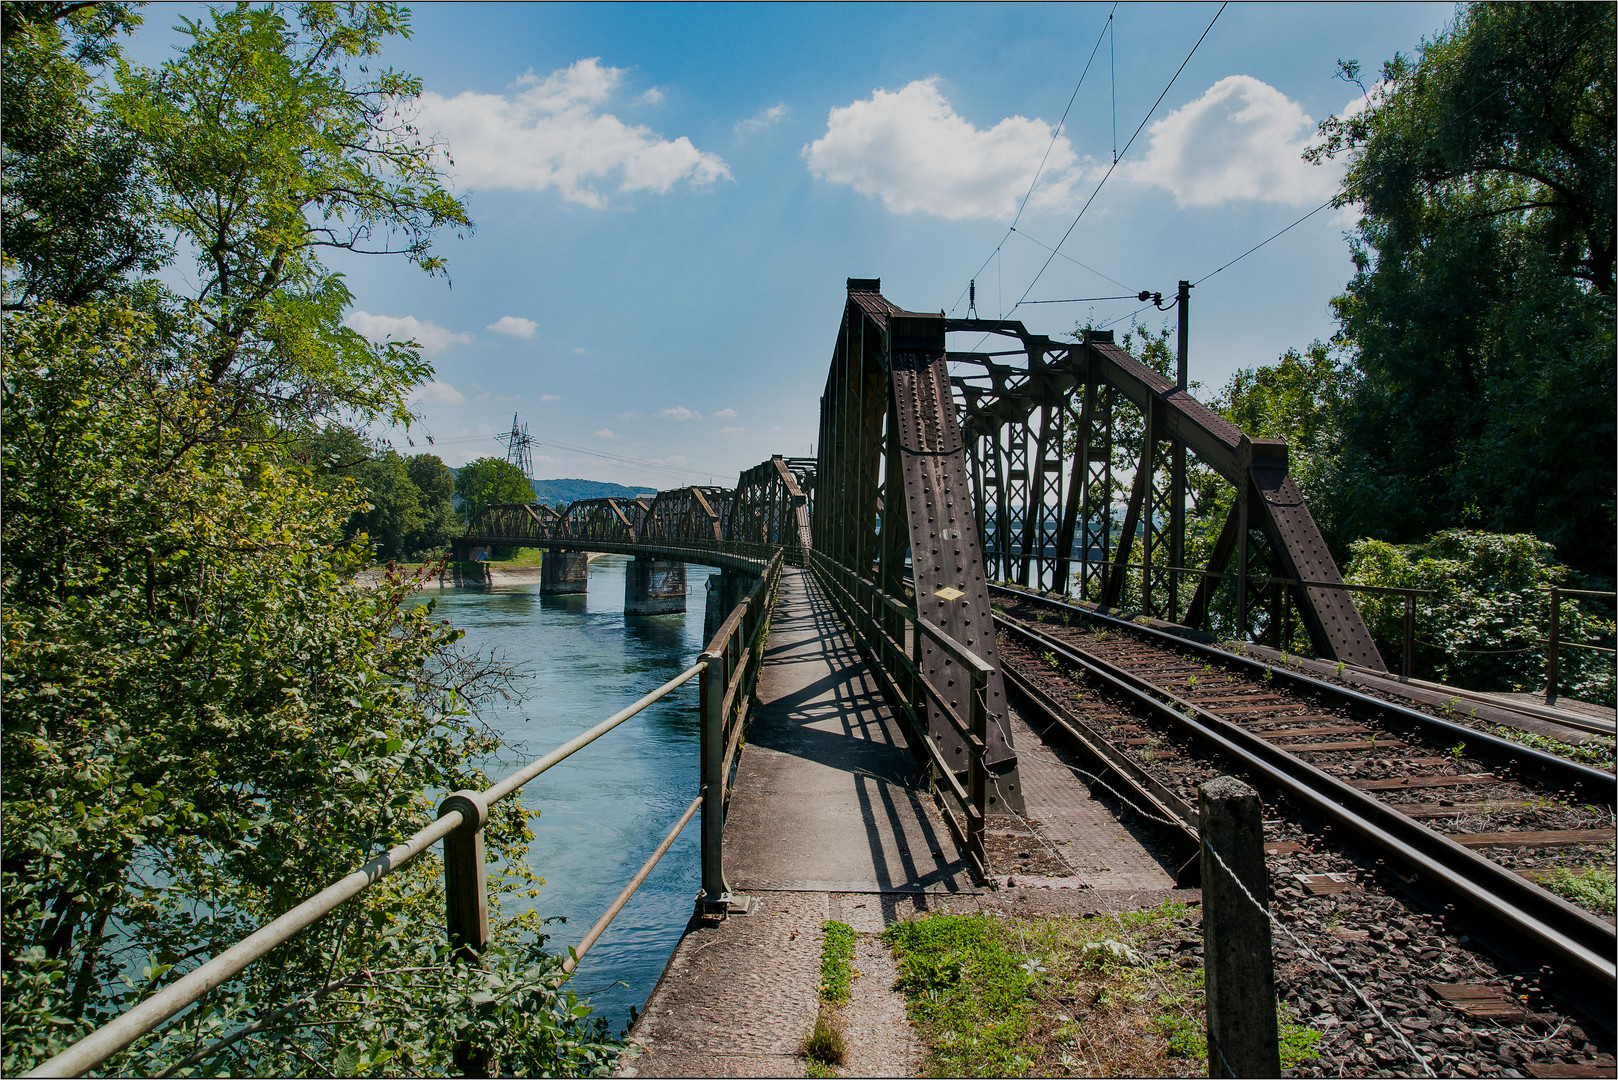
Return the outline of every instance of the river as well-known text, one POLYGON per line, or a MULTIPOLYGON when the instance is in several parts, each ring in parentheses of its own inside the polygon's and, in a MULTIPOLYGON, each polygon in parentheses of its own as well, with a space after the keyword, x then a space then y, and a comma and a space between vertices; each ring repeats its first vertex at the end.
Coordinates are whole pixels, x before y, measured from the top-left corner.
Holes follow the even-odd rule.
MULTIPOLYGON (((495 781, 636 700, 690 665, 701 651, 708 568, 687 565, 688 613, 626 619, 622 611, 626 556, 604 556, 591 562, 589 592, 581 596, 541 596, 538 584, 454 589, 422 595, 437 598, 436 616, 466 630, 465 645, 486 652, 492 648, 528 675, 520 683, 521 698, 490 708, 484 717, 518 752, 507 752, 487 769, 495 781)), ((525 807, 540 810, 529 852, 530 865, 546 881, 535 904, 542 916, 566 916, 567 923, 552 925, 550 947, 559 951, 578 942, 697 794, 699 776, 697 711, 698 683, 694 680, 527 785, 519 795, 525 807)), ((627 1026, 631 1006, 643 1006, 689 919, 700 883, 698 814, 581 964, 571 986, 620 1032, 627 1026)))

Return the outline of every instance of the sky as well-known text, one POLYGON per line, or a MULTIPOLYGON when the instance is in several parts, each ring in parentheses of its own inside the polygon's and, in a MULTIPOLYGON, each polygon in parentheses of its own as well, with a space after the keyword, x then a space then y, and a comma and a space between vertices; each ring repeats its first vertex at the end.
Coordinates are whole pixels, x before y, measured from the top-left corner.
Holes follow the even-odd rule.
MULTIPOLYGON (((371 338, 417 339, 437 374, 414 398, 421 419, 408 430, 377 431, 404 453, 435 451, 451 466, 506 451, 495 438, 517 419, 532 434, 535 478, 578 477, 660 488, 729 483, 772 453, 810 454, 848 277, 881 277, 885 296, 904 308, 966 314, 968 282, 975 278, 977 314, 1020 318, 1036 333, 1064 335, 1080 323, 1161 326, 1171 318, 1130 300, 1022 303, 1173 291, 1179 279, 1199 280, 1332 197, 1342 166, 1301 160, 1321 120, 1363 104, 1362 88, 1336 77, 1338 59, 1356 59, 1372 75, 1397 52, 1411 54, 1455 16, 1452 4, 1103 4, 609 5, 417 4, 410 39, 393 39, 382 61, 423 79, 417 123, 449 150, 451 189, 467 200, 476 230, 439 238, 449 276, 428 277, 399 258, 333 258, 356 298, 347 323, 371 338)), ((1190 304, 1189 369, 1207 398, 1234 373, 1333 333, 1329 302, 1349 280, 1352 209, 1328 208, 1195 288, 1190 304)), ((131 56, 149 63, 167 56, 180 8, 153 4, 131 56)))

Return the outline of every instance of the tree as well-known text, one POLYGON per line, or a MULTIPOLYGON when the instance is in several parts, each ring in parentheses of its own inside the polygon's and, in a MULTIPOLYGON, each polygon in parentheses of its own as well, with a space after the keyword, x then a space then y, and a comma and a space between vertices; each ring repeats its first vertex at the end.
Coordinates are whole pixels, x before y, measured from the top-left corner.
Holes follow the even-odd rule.
POLYGON ((412 343, 371 344, 341 321, 352 298, 340 275, 319 262, 322 249, 400 254, 433 274, 446 265, 432 250, 432 237, 443 228, 470 229, 465 206, 447 191, 437 170, 441 154, 409 124, 406 104, 420 93, 420 81, 389 69, 360 80, 387 38, 408 30, 407 13, 395 4, 338 5, 309 2, 294 9, 237 5, 182 24, 191 41, 182 56, 153 71, 122 63, 110 108, 140 141, 157 188, 157 221, 177 238, 175 257, 190 256, 199 285, 196 294, 170 306, 187 321, 198 351, 207 355, 209 383, 284 422, 341 412, 406 417, 405 392, 432 372, 412 343))
POLYGON ((407 551, 414 555, 424 555, 443 549, 459 531, 459 523, 453 507, 455 473, 447 467, 436 454, 417 454, 404 459, 406 470, 419 495, 422 512, 422 526, 407 539, 407 551))
POLYGON ((520 469, 506 460, 490 457, 482 457, 466 464, 457 471, 455 481, 455 494, 462 502, 462 509, 465 520, 469 523, 488 506, 503 503, 526 503, 533 499, 532 485, 520 469))
POLYGON ((91 91, 97 76, 119 57, 118 36, 141 22, 128 4, 20 3, 9 0, 0 6, 0 30, 4 43, 4 63, 0 65, 0 136, 3 140, 3 166, 0 170, 0 214, 3 218, 6 309, 24 309, 44 299, 72 305, 119 285, 131 273, 154 271, 161 259, 158 233, 149 215, 150 189, 143 171, 137 138, 107 114, 91 91))
POLYGON ((1345 417, 1338 515, 1345 534, 1406 541, 1451 527, 1532 533, 1554 544, 1562 560, 1589 576, 1610 579, 1614 564, 1614 127, 1614 7, 1610 4, 1477 4, 1463 9, 1450 29, 1423 45, 1417 58, 1394 57, 1367 108, 1352 117, 1328 119, 1315 158, 1346 154, 1349 165, 1339 201, 1362 208, 1353 248, 1356 274, 1335 304, 1342 342, 1359 376, 1345 417))
MULTIPOLYGON (((6 769, 0 842, 1 1071, 16 1075, 428 822, 435 793, 487 782, 476 762, 499 743, 474 717, 483 696, 507 688, 507 674, 457 646, 459 633, 410 599, 411 581, 392 574, 375 587, 353 580, 370 555, 342 542, 344 522, 371 511, 357 478, 334 480, 301 452, 331 413, 403 415, 410 385, 431 371, 411 344, 373 348, 340 325, 348 293, 316 256, 322 244, 364 248, 375 234, 433 273, 432 233, 466 222, 464 208, 443 189, 432 151, 394 121, 417 84, 392 72, 360 82, 352 74, 408 24, 398 7, 312 3, 297 9, 239 6, 192 24, 183 58, 155 73, 121 63, 107 95, 65 65, 112 59, 127 12, 70 5, 5 6, 6 266, 22 300, 6 312, 0 455, 6 506, 0 521, 0 754, 6 769), (188 298, 153 279, 117 233, 170 236, 198 258, 203 286, 188 298), (13 74, 41 73, 40 103, 10 100, 13 74), (120 176, 151 187, 122 203, 99 195, 120 176), (100 131, 111 141, 75 194, 74 154, 101 155, 100 131), (55 116, 69 147, 56 157, 39 133, 55 116), (108 240, 82 230, 107 209, 108 240), (88 253, 85 265, 57 264, 72 251, 88 253), (127 170, 112 151, 138 155, 127 170)), ((422 931, 443 919, 439 867, 427 856, 273 953, 108 1065, 113 1072, 159 1073, 243 1022, 263 1027, 202 1067, 237 1073, 447 1071, 458 1036, 503 1031, 495 1065, 526 1074, 602 1067, 601 1027, 556 982, 533 916, 498 920, 486 968, 456 966, 441 939, 422 931)), ((515 805, 497 808, 488 835, 496 895, 525 888, 526 814, 515 805)), ((415 490, 398 455, 386 467, 415 490)))
MULTIPOLYGON (((1354 542, 1346 579, 1354 584, 1432 590, 1416 600, 1415 670, 1446 683, 1488 690, 1525 691, 1544 686, 1550 607, 1547 586, 1566 584, 1567 568, 1556 563, 1549 544, 1528 534, 1505 535, 1447 530, 1414 544, 1397 546, 1373 539, 1354 542)), ((1603 655, 1580 649, 1562 650, 1561 691, 1571 697, 1612 705, 1615 690, 1612 663, 1603 655)), ((1399 596, 1362 594, 1356 600, 1386 656, 1397 656, 1403 647, 1403 603, 1399 596)), ((1581 610, 1574 598, 1560 598, 1560 633, 1564 641, 1611 640, 1613 622, 1581 610)))
POLYGON ((1310 503, 1312 512, 1333 549, 1345 555, 1347 537, 1339 537, 1334 519, 1337 503, 1335 485, 1341 453, 1343 417, 1359 387, 1356 370, 1334 356, 1330 346, 1317 340, 1301 352, 1289 348, 1274 364, 1237 370, 1210 405, 1251 437, 1285 439, 1289 447, 1289 472, 1310 503))

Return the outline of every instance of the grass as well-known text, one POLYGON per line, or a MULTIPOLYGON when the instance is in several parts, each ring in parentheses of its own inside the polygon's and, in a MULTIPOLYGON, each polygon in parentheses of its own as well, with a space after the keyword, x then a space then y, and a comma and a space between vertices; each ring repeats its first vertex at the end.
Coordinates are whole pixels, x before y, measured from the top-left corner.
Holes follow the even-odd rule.
POLYGON ((1575 869, 1564 868, 1540 880, 1544 887, 1570 901, 1597 913, 1612 916, 1618 901, 1618 878, 1611 864, 1575 869))
MULTIPOLYGON (((1207 1069, 1201 970, 1156 955, 1158 946, 1196 932, 1176 925, 1191 909, 1172 903, 1155 909, 1112 916, 1015 918, 986 914, 938 914, 891 926, 882 936, 899 958, 897 989, 906 996, 909 1016, 928 1051, 926 1076, 1192 1075, 1207 1069)), ((1316 1059, 1319 1034, 1282 1016, 1281 1062, 1288 1067, 1316 1059)))
POLYGON ((818 1014, 812 1031, 805 1040, 802 1051, 811 1075, 832 1076, 838 1075, 830 1068, 841 1063, 846 1055, 846 1045, 839 1017, 823 1008, 818 1014), (817 1065, 822 1072, 813 1071, 817 1065))
POLYGON ((829 919, 823 925, 824 935, 821 960, 820 1007, 813 1028, 804 1041, 801 1050, 809 1077, 833 1077, 838 1075, 834 1067, 844 1060, 846 1049, 840 1007, 849 1001, 853 979, 859 975, 854 966, 856 932, 846 923, 829 919))
POLYGON ((1607 737, 1598 736, 1582 744, 1571 744, 1542 735, 1501 725, 1490 727, 1491 733, 1522 745, 1594 767, 1611 769, 1615 763, 1615 750, 1618 746, 1618 740, 1607 737))
POLYGON ((854 930, 847 924, 832 919, 824 923, 824 941, 822 950, 820 996, 822 1003, 833 1006, 840 1006, 848 1001, 854 974, 853 962, 856 937, 854 930))

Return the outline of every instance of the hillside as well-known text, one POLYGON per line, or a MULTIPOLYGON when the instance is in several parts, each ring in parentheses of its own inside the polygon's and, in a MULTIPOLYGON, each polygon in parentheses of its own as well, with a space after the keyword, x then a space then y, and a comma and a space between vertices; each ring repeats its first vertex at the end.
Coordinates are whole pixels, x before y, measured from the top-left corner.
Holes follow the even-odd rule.
POLYGON ((630 498, 645 494, 655 494, 655 489, 631 488, 615 483, 577 479, 547 479, 533 481, 536 502, 552 506, 564 506, 576 500, 607 497, 630 498))

